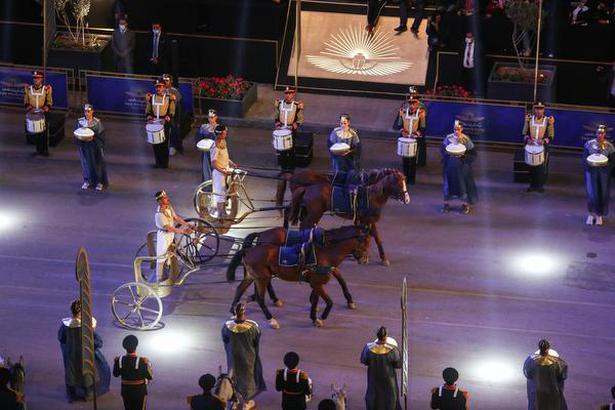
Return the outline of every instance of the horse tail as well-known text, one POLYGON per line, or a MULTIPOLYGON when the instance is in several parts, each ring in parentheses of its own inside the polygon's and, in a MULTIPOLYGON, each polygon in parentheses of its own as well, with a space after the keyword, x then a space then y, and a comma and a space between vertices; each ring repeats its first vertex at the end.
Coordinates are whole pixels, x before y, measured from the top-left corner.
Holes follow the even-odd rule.
POLYGON ((227 268, 226 277, 228 282, 234 282, 236 277, 235 273, 238 266, 242 264, 242 259, 246 251, 251 248, 254 244, 255 239, 257 239, 260 234, 259 232, 253 232, 246 236, 243 241, 241 248, 233 256, 227 268))
POLYGON ((303 197, 306 191, 305 187, 298 187, 293 193, 292 197, 290 210, 289 215, 289 220, 292 225, 296 225, 299 221, 300 217, 300 213, 303 197))
POLYGON ((275 200, 276 200, 276 206, 280 207, 283 205, 285 193, 287 188, 288 182, 294 175, 290 172, 281 172, 280 177, 278 181, 275 200))

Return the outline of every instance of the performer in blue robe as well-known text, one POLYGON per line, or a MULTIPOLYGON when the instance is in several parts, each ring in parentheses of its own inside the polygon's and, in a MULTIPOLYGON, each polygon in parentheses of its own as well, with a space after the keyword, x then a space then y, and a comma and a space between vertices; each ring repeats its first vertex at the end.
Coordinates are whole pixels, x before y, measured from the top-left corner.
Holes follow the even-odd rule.
POLYGON ((610 188, 611 171, 615 157, 615 148, 613 144, 606 140, 606 126, 600 125, 596 132, 596 138, 585 143, 583 156, 584 162, 584 167, 585 185, 587 196, 587 203, 589 214, 585 223, 589 225, 595 224, 598 225, 603 225, 603 217, 608 215, 610 188), (589 156, 595 154, 602 154, 609 160, 606 164, 597 166, 591 165, 587 160, 589 156))
POLYGON ((260 331, 259 327, 257 323, 246 318, 244 304, 240 303, 235 306, 235 319, 227 321, 223 326, 221 332, 226 354, 228 372, 235 384, 236 390, 241 396, 242 401, 246 402, 252 399, 261 392, 267 390, 262 372, 262 367, 259 355, 260 331))
POLYGON ((471 210, 470 205, 475 204, 478 200, 478 196, 471 165, 474 160, 475 156, 474 144, 467 135, 463 134, 463 126, 460 121, 455 121, 454 129, 454 133, 450 134, 445 137, 440 149, 442 157, 443 170, 444 192, 444 205, 441 212, 450 212, 449 201, 455 199, 463 201, 463 213, 468 214, 471 210), (446 149, 449 144, 461 144, 465 146, 466 150, 463 155, 459 156, 450 154, 446 149))
MULTIPOLYGON (((214 109, 209 109, 208 114, 208 122, 201 125, 196 135, 196 143, 204 139, 208 139, 214 141, 216 140, 215 129, 219 124, 217 113, 214 109)), ((202 181, 212 180, 211 158, 210 151, 202 151, 202 181)))
POLYGON ((527 381, 528 410, 566 410, 568 409, 564 394, 564 383, 567 376, 567 364, 554 350, 550 349, 550 343, 543 339, 538 342, 539 351, 529 356, 526 360, 523 367, 523 371, 527 381))
POLYGON ((360 170, 361 144, 357 132, 350 127, 350 116, 347 114, 341 114, 340 119, 340 126, 333 129, 327 141, 328 148, 337 143, 345 143, 350 146, 350 150, 346 153, 341 155, 337 155, 330 152, 334 172, 347 172, 351 170, 360 170))
POLYGON ((84 182, 81 188, 85 190, 92 186, 98 191, 101 191, 109 185, 104 156, 104 128, 101 121, 93 115, 94 113, 92 105, 85 103, 84 110, 85 116, 78 119, 75 129, 82 128, 90 128, 95 134, 93 140, 89 141, 85 141, 75 138, 75 143, 79 148, 81 164, 84 182))
POLYGON ((402 368, 402 357, 395 340, 387 336, 387 331, 385 327, 381 327, 377 333, 377 340, 373 342, 366 344, 361 354, 361 363, 368 367, 367 388, 365 397, 367 410, 401 410, 399 399, 399 393, 396 370, 402 368))
MULTIPOLYGON (((71 304, 72 317, 63 319, 58 332, 58 339, 60 343, 65 371, 65 381, 68 400, 70 402, 77 400, 87 400, 91 399, 93 394, 92 382, 89 378, 85 379, 82 372, 81 339, 81 302, 77 300, 71 304)), ((105 393, 109 391, 110 381, 110 368, 101 350, 103 342, 99 335, 94 331, 94 339, 96 370, 96 392, 97 396, 105 393)), ((93 326, 95 329, 96 323, 95 318, 93 321, 93 326)))

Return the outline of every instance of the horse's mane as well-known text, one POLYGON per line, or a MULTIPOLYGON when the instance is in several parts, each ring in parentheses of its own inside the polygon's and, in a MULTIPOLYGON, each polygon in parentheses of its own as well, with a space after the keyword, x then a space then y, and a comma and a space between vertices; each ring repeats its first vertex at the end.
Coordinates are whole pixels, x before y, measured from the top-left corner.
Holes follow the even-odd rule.
POLYGON ((380 179, 375 183, 368 186, 368 193, 370 196, 385 197, 385 190, 391 183, 391 181, 395 182, 399 178, 405 178, 398 169, 385 168, 384 170, 388 170, 385 176, 380 179))

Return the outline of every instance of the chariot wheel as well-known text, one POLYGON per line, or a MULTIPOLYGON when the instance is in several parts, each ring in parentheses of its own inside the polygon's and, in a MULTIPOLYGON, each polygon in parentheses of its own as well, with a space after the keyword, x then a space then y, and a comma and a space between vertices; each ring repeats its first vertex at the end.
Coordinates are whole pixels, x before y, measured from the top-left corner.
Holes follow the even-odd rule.
MULTIPOLYGON (((174 255, 164 265, 162 274, 163 278, 178 277, 186 271, 186 266, 178 261, 174 255), (173 268, 178 270, 177 271, 176 275, 171 275, 173 268)), ((156 260, 151 261, 143 260, 140 267, 141 279, 145 282, 155 284, 156 272, 156 260)), ((156 235, 153 235, 151 243, 151 250, 147 242, 143 243, 138 249, 135 255, 135 259, 138 257, 156 257, 156 235)))
MULTIPOLYGON (((211 223, 219 222, 215 196, 213 193, 213 184, 212 180, 207 180, 200 184, 195 190, 193 200, 195 210, 200 217, 211 223)), ((225 219, 236 219, 239 209, 239 199, 236 193, 235 184, 231 184, 227 192, 227 198, 225 204, 225 209, 227 215, 225 219)))
POLYGON ((187 218, 186 222, 195 226, 195 231, 189 235, 184 235, 179 241, 178 247, 186 257, 190 258, 194 265, 201 265, 213 259, 218 253, 220 242, 219 235, 215 227, 210 223, 203 219, 197 218, 187 218))
POLYGON ((112 312, 119 324, 125 328, 139 330, 149 330, 156 329, 162 316, 163 308, 162 301, 154 289, 146 284, 138 282, 131 282, 122 285, 114 290, 112 297, 112 312))

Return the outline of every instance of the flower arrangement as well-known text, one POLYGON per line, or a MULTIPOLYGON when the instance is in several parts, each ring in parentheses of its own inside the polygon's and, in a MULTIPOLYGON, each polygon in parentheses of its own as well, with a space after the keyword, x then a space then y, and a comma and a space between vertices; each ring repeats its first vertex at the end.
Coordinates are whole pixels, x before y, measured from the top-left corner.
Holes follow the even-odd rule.
POLYGON ((239 77, 235 77, 231 75, 227 75, 226 77, 211 77, 198 80, 198 86, 201 96, 207 98, 213 98, 231 100, 242 100, 247 92, 254 84, 239 77))
MULTIPOLYGON (((514 82, 529 83, 533 83, 535 74, 534 69, 506 66, 500 66, 495 71, 492 80, 514 82)), ((538 69, 538 84, 543 84, 547 85, 551 83, 553 79, 554 72, 551 70, 538 69)))
POLYGON ((446 85, 444 86, 438 86, 435 91, 433 90, 427 90, 425 94, 429 96, 438 96, 451 97, 468 98, 472 96, 471 92, 465 90, 462 86, 454 85, 446 85))

